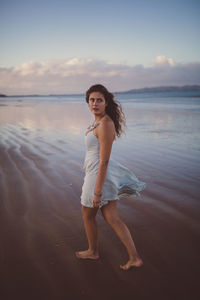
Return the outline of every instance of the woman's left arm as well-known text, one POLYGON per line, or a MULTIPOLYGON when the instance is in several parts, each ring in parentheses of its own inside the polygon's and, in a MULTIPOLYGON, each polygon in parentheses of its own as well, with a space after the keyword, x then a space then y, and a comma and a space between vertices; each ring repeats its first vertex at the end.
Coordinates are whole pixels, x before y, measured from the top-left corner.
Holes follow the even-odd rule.
MULTIPOLYGON (((112 148, 112 144, 115 136, 115 130, 114 123, 110 120, 105 120, 105 121, 101 123, 98 129, 98 136, 100 147, 100 151, 99 164, 96 183, 95 192, 99 196, 102 192, 103 185, 106 177, 107 168, 112 148)), ((94 195, 93 202, 93 206, 98 206, 99 204, 95 205, 96 202, 100 202, 100 197, 98 197, 94 195)))

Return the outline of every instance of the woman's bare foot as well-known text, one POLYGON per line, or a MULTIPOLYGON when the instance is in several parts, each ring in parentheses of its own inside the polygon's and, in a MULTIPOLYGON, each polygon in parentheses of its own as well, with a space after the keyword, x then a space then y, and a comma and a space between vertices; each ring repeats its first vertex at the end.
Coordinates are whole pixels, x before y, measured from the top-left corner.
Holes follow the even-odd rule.
POLYGON ((124 265, 120 265, 120 268, 124 270, 128 270, 132 267, 140 267, 144 264, 143 263, 142 259, 138 258, 134 259, 135 260, 131 259, 124 265))
POLYGON ((89 250, 75 252, 76 257, 82 259, 91 259, 95 260, 99 259, 99 255, 96 251, 95 253, 88 249, 89 250))

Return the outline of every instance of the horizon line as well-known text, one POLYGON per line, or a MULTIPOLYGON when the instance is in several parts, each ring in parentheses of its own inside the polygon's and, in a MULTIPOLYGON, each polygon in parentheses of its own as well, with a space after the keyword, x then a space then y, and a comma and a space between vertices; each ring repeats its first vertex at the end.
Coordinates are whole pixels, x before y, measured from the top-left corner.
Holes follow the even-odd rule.
MULTIPOLYGON (((161 86, 147 87, 131 89, 123 91, 119 91, 111 92, 114 94, 127 93, 131 93, 143 91, 143 92, 154 91, 160 92, 167 91, 184 91, 183 88, 187 89, 187 91, 200 91, 200 85, 194 85, 185 85, 179 86, 175 85, 175 86, 170 85, 166 86, 161 86)), ((83 95, 86 93, 84 92, 80 93, 73 93, 55 94, 29 94, 9 95, 2 93, 0 93, 0 97, 41 97, 60 96, 76 96, 83 95)))

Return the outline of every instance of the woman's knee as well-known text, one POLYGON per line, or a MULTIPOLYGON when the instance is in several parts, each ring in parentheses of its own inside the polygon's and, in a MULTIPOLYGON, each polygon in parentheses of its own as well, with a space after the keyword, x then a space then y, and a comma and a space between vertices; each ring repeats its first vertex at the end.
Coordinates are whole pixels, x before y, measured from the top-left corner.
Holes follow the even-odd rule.
POLYGON ((113 226, 117 225, 120 221, 119 217, 115 215, 108 213, 103 213, 103 216, 105 220, 109 225, 113 227, 113 226))

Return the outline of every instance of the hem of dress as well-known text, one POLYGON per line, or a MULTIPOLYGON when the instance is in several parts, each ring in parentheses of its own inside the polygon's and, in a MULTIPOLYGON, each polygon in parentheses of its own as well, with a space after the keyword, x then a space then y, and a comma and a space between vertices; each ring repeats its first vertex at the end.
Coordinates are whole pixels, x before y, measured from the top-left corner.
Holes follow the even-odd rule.
MULTIPOLYGON (((113 201, 118 200, 119 202, 120 198, 115 198, 117 199, 104 199, 104 201, 107 201, 106 203, 101 203, 103 204, 98 207, 101 208, 103 206, 108 204, 108 202, 109 201, 113 201)), ((93 206, 85 204, 81 201, 81 204, 86 207, 93 208, 95 208, 93 206)))

